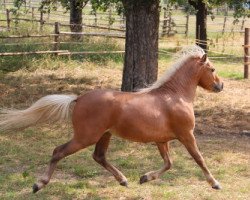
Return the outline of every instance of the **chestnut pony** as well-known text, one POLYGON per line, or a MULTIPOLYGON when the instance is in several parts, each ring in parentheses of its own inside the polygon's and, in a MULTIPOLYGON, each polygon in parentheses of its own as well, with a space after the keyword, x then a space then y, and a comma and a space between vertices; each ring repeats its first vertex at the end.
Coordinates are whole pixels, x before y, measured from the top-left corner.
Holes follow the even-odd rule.
POLYGON ((183 144, 202 170, 209 184, 215 189, 220 189, 219 183, 212 175, 208 169, 201 154, 198 149, 194 135, 195 119, 193 108, 193 103, 197 86, 200 86, 208 91, 219 92, 223 89, 223 84, 215 73, 215 69, 202 49, 196 46, 192 46, 183 50, 179 59, 162 78, 148 88, 135 92, 125 92, 105 90, 96 90, 88 92, 81 96, 69 95, 51 95, 43 97, 26 110, 2 110, 0 117, 0 131, 7 131, 25 128, 39 123, 61 121, 67 119, 71 119, 73 124, 74 134, 72 139, 68 142, 55 148, 47 171, 44 175, 33 187, 33 192, 36 192, 48 184, 58 161, 65 157, 89 146, 95 144, 95 150, 93 154, 94 160, 108 170, 122 186, 127 186, 127 179, 119 170, 107 161, 105 156, 112 134, 128 140, 145 143, 151 142, 155 142, 164 161, 164 166, 159 170, 148 172, 140 178, 140 184, 156 179, 171 167, 171 161, 169 155, 169 141, 177 139, 183 144))

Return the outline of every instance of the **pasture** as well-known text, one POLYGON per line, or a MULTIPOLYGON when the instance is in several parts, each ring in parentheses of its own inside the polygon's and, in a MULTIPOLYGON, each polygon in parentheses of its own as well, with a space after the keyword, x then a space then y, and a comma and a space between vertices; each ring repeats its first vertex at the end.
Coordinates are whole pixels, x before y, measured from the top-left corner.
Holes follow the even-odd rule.
MULTIPOLYGON (((224 90, 219 94, 210 93, 198 88, 194 104, 196 120, 195 134, 199 147, 210 170, 222 186, 222 190, 213 190, 207 183, 201 170, 181 144, 176 141, 170 143, 170 155, 173 161, 173 167, 159 179, 140 185, 139 182, 140 176, 149 171, 159 169, 163 163, 156 146, 152 144, 143 144, 122 140, 113 136, 107 155, 108 160, 124 173, 128 180, 128 188, 120 186, 110 173, 103 168, 92 159, 93 146, 83 150, 59 162, 51 181, 44 189, 35 194, 32 193, 32 186, 46 169, 54 148, 70 139, 72 135, 71 123, 59 124, 48 124, 12 133, 0 132, 0 199, 47 199, 55 200, 72 199, 86 199, 101 200, 106 199, 135 200, 140 199, 147 200, 162 199, 181 200, 185 199, 224 200, 248 200, 250 195, 250 95, 250 81, 243 79, 242 47, 244 35, 240 34, 226 34, 217 38, 224 46, 212 43, 208 54, 215 66, 217 73, 224 79, 224 90), (216 54, 211 50, 221 52, 221 54, 216 54)), ((123 61, 123 54, 109 54, 101 55, 96 54, 92 55, 76 55, 70 57, 47 55, 0 57, 0 108, 25 108, 38 99, 49 94, 83 94, 87 91, 101 88, 119 90, 121 85, 123 61)), ((159 42, 159 78, 174 61, 173 54, 180 49, 182 45, 193 44, 193 41, 177 35, 171 38, 161 38, 159 42)), ((76 51, 95 51, 104 50, 117 51, 124 50, 124 41, 116 39, 108 39, 85 37, 81 44, 61 44, 61 48, 76 51)), ((0 52, 33 51, 46 49, 50 47, 43 38, 41 39, 27 39, 23 42, 27 45, 16 46, 0 45, 0 52), (38 47, 33 44, 36 42, 45 44, 38 47)), ((29 22, 19 23, 21 34, 32 31, 29 22)), ((210 33, 210 38, 214 43, 216 40, 216 33, 210 33)), ((2 39, 2 43, 10 43, 9 39, 2 39)), ((45 32, 53 31, 45 28, 45 32)), ((63 41, 69 41, 66 36, 63 41)), ((6 35, 13 33, 2 33, 6 35)))
MULTIPOLYGON (((0 163, 1 176, 0 181, 1 188, 0 193, 1 199, 248 199, 250 192, 249 178, 250 174, 249 167, 250 157, 249 153, 250 145, 249 134, 245 131, 249 130, 249 80, 227 78, 242 67, 240 63, 231 64, 214 61, 218 74, 224 76, 225 88, 222 93, 212 94, 198 88, 197 97, 195 103, 196 127, 195 132, 200 149, 210 169, 214 175, 221 183, 223 189, 215 192, 206 182, 200 169, 179 142, 175 141, 171 143, 171 156, 174 166, 159 179, 142 185, 138 183, 140 176, 148 171, 160 168, 163 163, 155 145, 129 142, 113 137, 108 152, 108 159, 127 176, 129 184, 128 188, 121 187, 109 173, 92 160, 93 147, 88 148, 65 159, 60 162, 49 185, 35 195, 31 193, 31 186, 46 168, 54 147, 67 141, 71 136, 71 124, 51 124, 14 133, 0 133, 0 150, 1 154, 0 163)), ((119 90, 121 78, 122 63, 110 59, 100 64, 88 61, 70 60, 63 60, 51 57, 36 58, 26 58, 29 68, 23 68, 23 63, 13 72, 2 72, 0 82, 1 97, 0 101, 1 107, 9 107, 22 108, 46 94, 61 93, 72 93, 81 94, 89 90, 99 88, 109 88, 119 90)), ((162 56, 159 60, 160 69, 159 76, 172 62, 168 56, 162 56)))

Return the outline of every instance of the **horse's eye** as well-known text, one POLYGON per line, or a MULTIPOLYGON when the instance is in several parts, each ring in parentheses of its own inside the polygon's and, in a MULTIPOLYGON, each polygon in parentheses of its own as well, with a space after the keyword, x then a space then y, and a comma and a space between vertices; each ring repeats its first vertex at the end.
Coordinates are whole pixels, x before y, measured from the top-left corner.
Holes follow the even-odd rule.
POLYGON ((211 68, 211 71, 214 72, 216 70, 213 68, 211 68))

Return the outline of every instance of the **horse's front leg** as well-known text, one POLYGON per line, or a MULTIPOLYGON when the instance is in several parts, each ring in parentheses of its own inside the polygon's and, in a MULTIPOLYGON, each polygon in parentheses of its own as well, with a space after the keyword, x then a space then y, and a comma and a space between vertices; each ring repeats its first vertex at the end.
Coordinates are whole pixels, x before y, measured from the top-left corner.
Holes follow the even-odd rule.
POLYGON ((160 154, 164 161, 164 166, 160 169, 156 171, 152 171, 147 173, 140 178, 140 184, 156 179, 162 175, 163 173, 169 169, 170 169, 172 163, 171 162, 169 155, 169 144, 168 142, 166 143, 156 143, 159 150, 160 154))
POLYGON ((196 162, 201 168, 208 182, 212 187, 212 188, 217 189, 221 189, 221 187, 218 181, 216 180, 215 179, 208 169, 202 156, 197 146, 196 140, 193 134, 193 131, 189 133, 184 135, 181 137, 179 139, 186 148, 190 154, 194 159, 196 162))

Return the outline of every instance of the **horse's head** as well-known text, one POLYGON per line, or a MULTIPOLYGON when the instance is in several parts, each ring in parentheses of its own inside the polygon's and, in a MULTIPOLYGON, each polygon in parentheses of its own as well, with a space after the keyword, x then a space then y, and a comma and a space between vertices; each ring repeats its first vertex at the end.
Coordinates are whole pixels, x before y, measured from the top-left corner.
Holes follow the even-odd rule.
POLYGON ((198 85, 207 90, 215 92, 219 92, 222 91, 223 87, 223 83, 217 75, 216 76, 215 68, 214 68, 212 63, 208 60, 207 55, 208 54, 204 54, 202 57, 198 62, 198 63, 201 67, 201 73, 199 79, 198 85))

